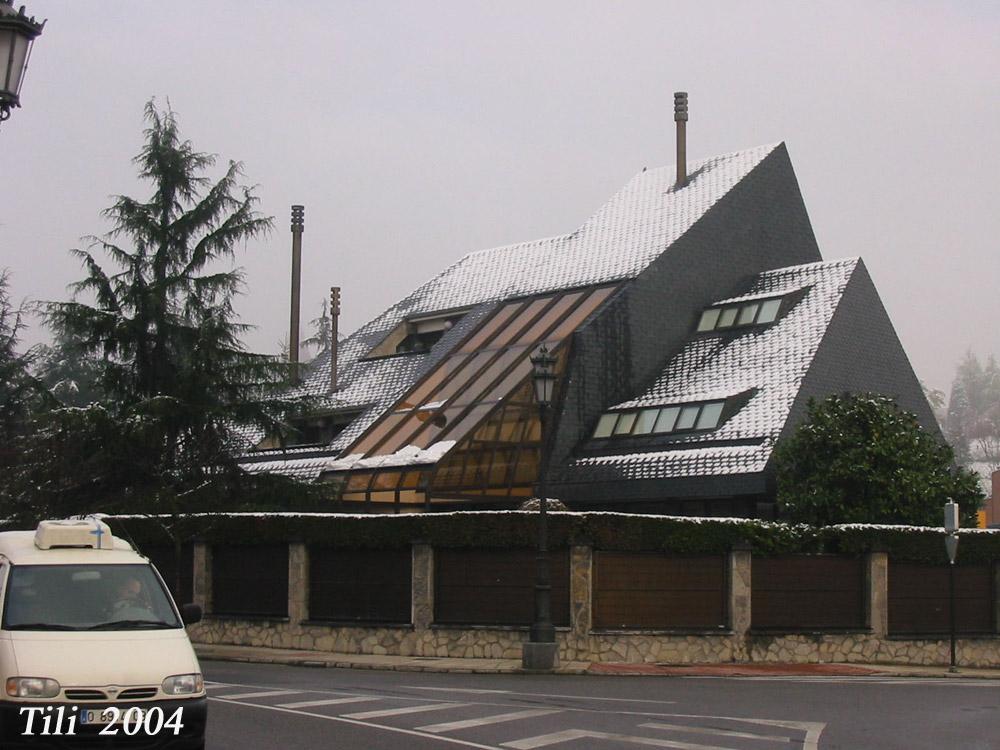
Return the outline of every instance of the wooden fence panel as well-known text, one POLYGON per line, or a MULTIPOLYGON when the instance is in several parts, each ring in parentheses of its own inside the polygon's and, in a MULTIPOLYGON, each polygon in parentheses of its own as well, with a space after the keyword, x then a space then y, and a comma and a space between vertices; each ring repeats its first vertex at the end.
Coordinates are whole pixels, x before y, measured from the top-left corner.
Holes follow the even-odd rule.
POLYGON ((309 620, 380 623, 409 623, 411 619, 411 586, 412 548, 376 550, 349 550, 318 547, 309 547, 309 620))
POLYGON ((866 602, 865 559, 860 557, 841 557, 830 555, 803 555, 771 558, 754 557, 752 561, 752 594, 751 613, 753 629, 821 630, 828 629, 864 629, 867 625, 866 602))
POLYGON ((596 551, 594 557, 593 627, 615 629, 631 628, 664 629, 684 628, 699 629, 723 628, 727 626, 727 560, 726 556, 676 557, 659 554, 627 553, 596 551))
MULTIPOLYGON (((890 561, 888 571, 888 625, 890 633, 907 635, 922 634, 942 635, 950 632, 949 605, 949 574, 947 565, 931 565, 890 561)), ((967 634, 986 634, 994 631, 993 578, 990 564, 976 565, 955 565, 956 632, 967 634)))
POLYGON ((288 617, 288 544, 272 544, 267 545, 220 545, 212 547, 212 614, 257 617, 288 617))
MULTIPOLYGON (((435 549, 435 624, 499 625, 530 625, 534 618, 535 551, 525 549, 505 550, 435 549)), ((559 626, 569 626, 569 550, 562 549, 550 551, 552 590, 551 597, 552 621, 559 626)))

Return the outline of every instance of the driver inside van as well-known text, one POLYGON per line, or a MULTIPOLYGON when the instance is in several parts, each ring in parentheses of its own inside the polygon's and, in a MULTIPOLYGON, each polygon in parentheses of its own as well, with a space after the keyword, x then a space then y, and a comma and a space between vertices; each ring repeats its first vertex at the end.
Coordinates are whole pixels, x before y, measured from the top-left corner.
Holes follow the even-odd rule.
POLYGON ((129 577, 122 580, 118 585, 115 592, 115 599, 110 608, 110 614, 117 619, 147 619, 151 617, 152 613, 145 598, 141 582, 135 578, 129 577))

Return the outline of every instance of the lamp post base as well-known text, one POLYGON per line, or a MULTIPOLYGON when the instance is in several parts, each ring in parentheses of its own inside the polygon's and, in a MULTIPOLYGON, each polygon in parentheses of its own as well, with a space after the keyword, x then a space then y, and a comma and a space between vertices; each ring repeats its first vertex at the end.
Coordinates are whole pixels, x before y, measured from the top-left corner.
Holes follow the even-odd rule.
POLYGON ((522 669, 536 671, 552 671, 558 663, 558 651, 557 644, 553 642, 524 642, 522 652, 522 669))

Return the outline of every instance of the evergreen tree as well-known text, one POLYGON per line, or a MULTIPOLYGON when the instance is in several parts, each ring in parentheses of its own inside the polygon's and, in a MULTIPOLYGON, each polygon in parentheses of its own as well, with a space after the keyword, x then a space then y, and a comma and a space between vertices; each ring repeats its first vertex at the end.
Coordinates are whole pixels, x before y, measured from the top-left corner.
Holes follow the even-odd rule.
POLYGON ((321 305, 321 312, 320 316, 311 320, 310 323, 313 329, 313 335, 303 341, 304 346, 315 347, 317 356, 329 352, 331 348, 332 336, 332 321, 329 313, 328 304, 328 300, 324 298, 321 305))
POLYGON ((984 461, 1000 467, 1000 368, 991 355, 984 366, 970 350, 957 368, 948 405, 947 420, 945 432, 960 462, 984 461))
POLYGON ((914 415, 903 411, 890 399, 872 394, 847 394, 809 403, 807 418, 792 435, 779 443, 775 451, 779 511, 785 520, 821 525, 841 523, 868 523, 941 525, 943 504, 950 498, 961 506, 964 525, 975 526, 975 513, 983 499, 976 476, 965 468, 954 468, 952 450, 924 431, 914 415))
POLYGON ((242 271, 227 266, 239 246, 270 231, 272 220, 258 212, 254 189, 240 186, 241 164, 230 161, 221 178, 213 182, 204 174, 216 161, 180 137, 174 112, 146 106, 145 146, 135 159, 140 177, 152 185, 146 201, 119 195, 104 215, 112 225, 108 235, 90 238, 90 249, 71 251, 82 261, 86 276, 74 286, 73 301, 49 303, 45 308, 47 321, 59 337, 96 368, 97 384, 107 401, 82 410, 57 410, 40 424, 37 439, 22 447, 25 468, 20 477, 23 501, 65 512, 138 510, 174 513, 195 509, 216 509, 236 501, 246 481, 235 461, 246 426, 274 430, 289 405, 275 396, 286 373, 278 359, 247 351, 240 340, 247 327, 236 320, 232 301, 242 288, 242 271), (108 271, 96 251, 102 251, 112 266, 108 271))
POLYGON ((35 351, 19 352, 20 335, 24 328, 23 320, 25 312, 24 305, 14 305, 9 293, 9 271, 5 269, 0 274, 0 439, 6 447, 12 438, 26 430, 33 411, 43 406, 47 399, 44 386, 32 375, 31 370, 35 357, 35 351))

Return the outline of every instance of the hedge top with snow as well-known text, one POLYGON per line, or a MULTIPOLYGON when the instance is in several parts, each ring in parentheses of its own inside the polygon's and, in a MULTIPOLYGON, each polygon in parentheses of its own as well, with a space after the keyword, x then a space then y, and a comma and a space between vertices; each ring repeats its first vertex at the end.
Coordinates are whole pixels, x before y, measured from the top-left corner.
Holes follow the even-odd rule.
MULTIPOLYGON (((214 544, 241 545, 292 543, 360 549, 397 548, 423 542, 437 547, 528 548, 535 546, 538 513, 517 511, 388 515, 293 513, 196 514, 180 516, 112 516, 104 517, 117 535, 132 539, 140 548, 198 541, 214 544)), ((692 556, 722 554, 736 548, 749 547, 756 555, 767 556, 809 553, 861 554, 881 550, 898 560, 947 564, 943 528, 855 524, 821 527, 746 519, 657 516, 602 512, 558 512, 549 514, 550 546, 588 545, 600 550, 655 552, 692 556)), ((964 529, 960 533, 958 564, 989 562, 1000 558, 1000 530, 964 529)))

